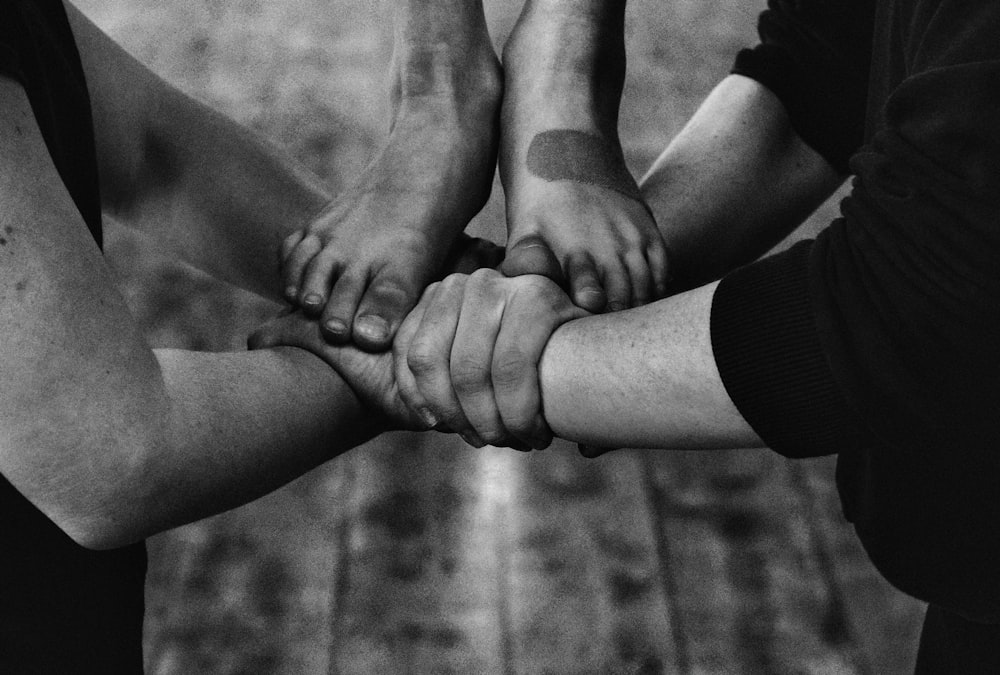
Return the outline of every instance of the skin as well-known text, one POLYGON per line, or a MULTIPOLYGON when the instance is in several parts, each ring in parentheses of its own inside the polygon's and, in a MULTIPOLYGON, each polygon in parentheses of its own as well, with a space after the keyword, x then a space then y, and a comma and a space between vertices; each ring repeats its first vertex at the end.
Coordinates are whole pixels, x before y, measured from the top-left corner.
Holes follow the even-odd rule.
MULTIPOLYGON (((211 354, 149 348, 114 285, 110 273, 51 160, 21 84, 0 77, 0 198, 3 202, 0 278, 0 377, 5 382, 0 404, 0 470, 13 486, 78 543, 89 548, 112 548, 255 499, 388 428, 422 428, 421 421, 401 408, 390 411, 380 393, 389 383, 346 348, 328 357, 352 378, 350 385, 311 353, 287 347, 248 352, 211 354)), ((330 200, 320 183, 274 147, 174 90, 130 57, 72 7, 67 6, 92 98, 103 207, 126 224, 148 232, 187 260, 220 277, 278 297, 280 276, 274 262, 277 244, 330 200)), ((496 247, 474 241, 449 258, 461 269, 496 262, 496 247)))
POLYGON ((641 195, 620 154, 620 148, 610 146, 599 136, 580 131, 557 129, 537 134, 528 149, 526 167, 532 175, 548 182, 571 181, 615 191, 630 199, 641 200, 641 195))
POLYGON ((669 274, 666 247, 631 175, 626 170, 617 132, 618 111, 625 74, 624 25, 624 0, 528 0, 503 52, 505 86, 501 123, 500 172, 507 200, 508 226, 508 255, 502 268, 505 275, 541 274, 563 283, 577 305, 590 311, 616 310, 645 303, 664 295, 669 274), (556 175, 577 177, 553 180, 556 175))
MULTIPOLYGON (((540 411, 555 435, 592 447, 712 448, 757 446, 762 442, 736 410, 721 381, 712 352, 709 325, 711 302, 718 282, 701 283, 759 255, 794 228, 838 186, 842 178, 794 133, 783 107, 766 88, 749 79, 732 75, 721 83, 656 162, 641 187, 675 255, 681 253, 674 296, 618 314, 572 320, 544 284, 523 285, 483 272, 450 283, 463 286, 462 292, 425 297, 401 332, 410 342, 396 348, 407 357, 409 375, 398 376, 411 407, 429 410, 437 418, 458 424, 463 437, 477 434, 489 443, 514 444, 537 428, 532 416, 540 411), (544 307, 547 320, 540 320, 538 307, 544 307)), ((589 457, 602 451, 587 449, 589 457)))
POLYGON ((495 129, 501 74, 489 40, 481 2, 400 0, 397 6, 393 127, 386 146, 349 191, 282 246, 287 299, 320 318, 327 339, 337 344, 351 340, 368 351, 387 349, 402 319, 441 266, 435 255, 481 208, 490 192, 497 142, 501 147, 500 166, 509 216, 508 255, 502 269, 509 275, 535 273, 547 275, 568 287, 579 305, 595 312, 641 304, 664 294, 668 275, 666 249, 622 157, 616 126, 624 71, 624 51, 621 36, 625 2, 601 0, 529 0, 504 51, 502 134, 495 129), (579 148, 579 133, 597 140, 577 155, 600 170, 590 172, 591 180, 552 180, 547 169, 532 170, 527 159, 530 146, 535 167, 557 168, 560 175, 580 175, 579 167, 567 167, 568 155, 548 141, 558 136, 579 148), (399 194, 400 199, 385 203, 384 194, 399 194), (598 77, 580 77, 585 70, 598 77), (595 182, 594 174, 610 177, 595 182))
MULTIPOLYGON (((663 227, 664 238, 683 255, 674 295, 643 307, 597 316, 574 315, 574 304, 550 279, 530 275, 508 278, 489 270, 449 278, 429 289, 401 327, 394 348, 394 368, 399 396, 430 425, 460 433, 471 444, 507 445, 520 449, 543 446, 552 434, 583 444, 586 456, 601 454, 596 448, 637 447, 683 449, 760 446, 761 441, 734 407, 720 378, 711 347, 709 316, 717 282, 698 283, 756 256, 789 232, 837 187, 842 178, 796 135, 780 103, 761 84, 733 75, 722 82, 657 161, 643 184, 643 193, 663 227)), ((286 319, 286 324, 271 326, 271 339, 278 345, 282 331, 301 337, 308 333, 302 322, 286 319)), ((303 340, 298 344, 329 360, 323 346, 303 340)))
POLYGON ((442 253, 486 203, 491 190, 496 161, 501 80, 499 63, 488 36, 481 2, 464 0, 399 0, 396 5, 391 87, 392 123, 387 142, 351 188, 327 205, 312 222, 283 241, 282 252, 285 298, 320 319, 327 339, 335 343, 352 342, 373 352, 387 349, 404 315, 414 306, 423 288, 443 271, 442 253))

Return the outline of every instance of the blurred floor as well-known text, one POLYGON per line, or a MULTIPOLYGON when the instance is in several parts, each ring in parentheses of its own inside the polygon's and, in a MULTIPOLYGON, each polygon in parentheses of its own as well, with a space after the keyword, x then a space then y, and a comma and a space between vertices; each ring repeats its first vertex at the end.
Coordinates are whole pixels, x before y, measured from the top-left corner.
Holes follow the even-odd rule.
MULTIPOLYGON (((262 501, 152 539, 147 622, 148 673, 181 673, 500 673, 860 673, 909 673, 921 608, 877 577, 840 514, 829 460, 789 463, 764 450, 711 453, 619 452, 585 462, 566 444, 532 456, 494 449, 475 452, 446 436, 394 434, 360 448, 262 501)), ((81 8, 146 63, 179 87, 284 145, 336 187, 361 170, 384 128, 383 82, 390 37, 384 4, 363 0, 129 0, 80 0, 81 8)), ((621 118, 623 142, 631 167, 641 174, 717 80, 725 75, 734 51, 753 42, 756 2, 633 0, 629 6, 629 77, 621 118)), ((239 348, 244 334, 273 307, 164 260, 150 243, 112 229, 108 250, 127 298, 155 344, 210 349, 239 348)), ((486 0, 491 28, 498 46, 511 27, 521 3, 486 0)), ((503 206, 499 187, 472 231, 503 241, 503 206)), ((798 236, 814 232, 832 213, 829 204, 798 236)))

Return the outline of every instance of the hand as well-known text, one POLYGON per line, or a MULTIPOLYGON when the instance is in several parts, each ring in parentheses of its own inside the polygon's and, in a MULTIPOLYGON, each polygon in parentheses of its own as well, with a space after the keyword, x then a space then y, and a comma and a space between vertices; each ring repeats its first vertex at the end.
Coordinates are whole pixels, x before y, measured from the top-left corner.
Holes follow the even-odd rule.
POLYGON ((424 287, 442 272, 446 252, 457 236, 485 204, 492 188, 498 141, 499 65, 487 37, 476 37, 473 47, 462 50, 463 59, 444 58, 437 47, 424 54, 407 40, 394 60, 396 72, 392 94, 393 124, 385 146, 352 186, 303 229, 284 240, 281 253, 286 298, 312 316, 319 316, 325 339, 340 345, 352 340, 361 348, 373 351, 387 350, 402 319, 414 305, 424 287))
POLYGON ((664 297, 669 275, 666 249, 656 224, 626 166, 617 133, 618 110, 625 74, 624 3, 538 1, 528 2, 504 49, 505 86, 501 120, 500 172, 507 198, 508 228, 508 257, 501 269, 506 275, 542 274, 564 285, 576 304, 592 312, 623 309, 664 297))
MULTIPOLYGON (((500 269, 507 275, 542 274, 567 287, 575 303, 591 312, 614 311, 644 304, 666 295, 669 274, 666 249, 655 222, 634 187, 634 194, 628 195, 602 185, 581 183, 572 178, 546 179, 527 174, 514 182, 518 187, 508 192, 509 231, 507 257, 500 269)), ((564 176, 574 175, 568 166, 564 176)))
POLYGON ((374 353, 364 352, 353 346, 338 346, 329 344, 324 338, 317 322, 306 317, 299 311, 292 311, 277 317, 259 328, 248 338, 249 349, 260 349, 290 346, 302 348, 318 356, 334 369, 351 387, 361 401, 373 415, 380 417, 381 426, 387 429, 423 430, 427 428, 400 399, 392 365, 392 356, 390 352, 374 353))
POLYGON ((395 373, 401 399, 430 426, 459 433, 473 446, 506 445, 519 449, 544 448, 552 441, 552 434, 542 415, 537 367, 548 338, 560 324, 588 313, 575 306, 553 281, 535 274, 509 278, 487 268, 470 275, 452 275, 430 286, 413 312, 403 322, 393 347, 395 373))

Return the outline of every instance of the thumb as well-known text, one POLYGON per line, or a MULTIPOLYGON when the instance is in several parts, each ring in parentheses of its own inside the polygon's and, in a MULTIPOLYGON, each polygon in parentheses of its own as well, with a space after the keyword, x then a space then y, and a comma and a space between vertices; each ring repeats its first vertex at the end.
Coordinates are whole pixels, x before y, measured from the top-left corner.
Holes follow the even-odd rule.
POLYGON ((499 270, 506 276, 510 277, 531 274, 545 276, 565 288, 565 280, 560 263, 551 249, 540 237, 534 235, 525 237, 508 248, 506 257, 499 270))

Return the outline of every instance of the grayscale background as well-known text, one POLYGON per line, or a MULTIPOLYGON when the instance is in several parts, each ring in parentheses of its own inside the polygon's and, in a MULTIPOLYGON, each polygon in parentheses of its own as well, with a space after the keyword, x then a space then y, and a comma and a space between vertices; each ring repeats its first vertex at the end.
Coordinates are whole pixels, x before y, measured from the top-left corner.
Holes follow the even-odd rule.
MULTIPOLYGON (((840 513, 830 459, 790 463, 765 450, 691 454, 627 450, 587 462, 567 443, 529 456, 501 449, 472 450, 450 436, 393 434, 347 454, 289 486, 244 508, 151 539, 146 630, 147 671, 152 675, 204 673, 395 674, 811 673, 893 675, 911 672, 921 607, 878 578, 840 513)), ((179 88, 279 143, 337 188, 363 168, 386 131, 385 72, 391 48, 389 0, 78 0, 78 6, 137 57, 179 88)), ((716 81, 725 76, 736 50, 752 44, 759 3, 745 0, 631 0, 628 18, 629 73, 620 132, 630 167, 640 176, 716 81)), ((246 334, 276 307, 165 260, 152 245, 109 224, 107 253, 128 301, 154 345, 211 349, 241 348, 246 334)), ((491 31, 498 49, 520 11, 518 0, 485 0, 491 31)), ((472 225, 473 232, 503 242, 503 202, 499 183, 486 210, 472 225)), ((799 235, 814 232, 836 212, 829 203, 799 235)))

